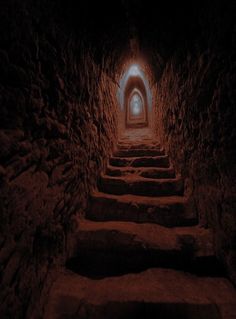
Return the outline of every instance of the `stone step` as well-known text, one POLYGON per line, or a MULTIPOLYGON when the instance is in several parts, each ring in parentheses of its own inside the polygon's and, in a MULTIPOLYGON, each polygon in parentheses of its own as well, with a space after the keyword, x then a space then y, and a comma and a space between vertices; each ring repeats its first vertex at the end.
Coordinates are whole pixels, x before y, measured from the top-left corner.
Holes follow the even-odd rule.
POLYGON ((152 156, 160 156, 165 154, 164 150, 159 148, 155 149, 121 149, 116 150, 114 154, 115 157, 135 157, 152 156))
POLYGON ((170 167, 169 158, 166 154, 161 156, 156 156, 148 157, 150 156, 138 157, 116 157, 112 156, 109 161, 110 165, 115 166, 122 167, 126 166, 137 167, 170 167))
POLYGON ((181 196, 161 197, 148 197, 132 195, 116 195, 94 192, 91 196, 88 203, 88 208, 86 213, 86 217, 93 220, 102 221, 130 221, 142 223, 146 222, 159 224, 168 227, 196 225, 197 221, 196 212, 191 202, 189 202, 187 198, 181 196))
POLYGON ((124 176, 128 175, 133 174, 148 178, 175 178, 175 172, 173 168, 173 167, 164 168, 150 167, 138 167, 140 168, 134 167, 117 167, 109 165, 108 165, 106 169, 106 174, 110 176, 116 176, 116 177, 120 176, 124 176))
POLYGON ((114 177, 105 175, 101 175, 100 180, 98 186, 99 190, 105 193, 121 195, 126 194, 130 194, 148 196, 164 196, 179 195, 183 195, 184 185, 182 178, 166 179, 153 179, 141 177, 136 175, 132 175, 123 177, 114 177))
POLYGON ((236 307, 236 293, 234 288, 230 282, 224 278, 215 278, 201 277, 178 271, 166 269, 150 269, 138 274, 129 274, 119 277, 104 278, 98 280, 87 278, 65 270, 61 272, 56 281, 52 285, 45 311, 44 319, 73 319, 77 318, 84 319, 90 318, 97 319, 129 319, 160 318, 171 319, 175 318, 188 319, 235 319, 236 307))
POLYGON ((86 266, 87 270, 92 267, 95 273, 114 275, 121 272, 129 272, 152 267, 164 267, 180 269, 192 269, 194 264, 201 262, 206 270, 208 261, 213 259, 216 266, 217 264, 213 247, 213 237, 211 231, 198 226, 169 228, 154 224, 139 224, 131 222, 97 222, 81 219, 78 223, 78 231, 76 237, 76 243, 74 248, 73 265, 75 272, 77 267, 76 264, 80 267, 83 262, 86 266))
POLYGON ((123 142, 119 141, 117 145, 117 148, 121 150, 135 150, 142 149, 151 150, 160 149, 160 143, 133 143, 123 142))

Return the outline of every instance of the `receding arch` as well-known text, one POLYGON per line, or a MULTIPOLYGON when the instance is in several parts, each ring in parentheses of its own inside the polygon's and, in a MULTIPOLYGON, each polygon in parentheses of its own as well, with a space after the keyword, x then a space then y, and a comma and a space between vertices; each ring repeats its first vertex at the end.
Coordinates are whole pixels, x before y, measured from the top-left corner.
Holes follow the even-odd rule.
POLYGON ((128 110, 130 120, 132 117, 137 118, 142 118, 144 113, 144 103, 141 92, 139 90, 135 89, 131 93, 128 104, 129 105, 128 110))
POLYGON ((131 76, 127 82, 124 93, 125 118, 125 123, 126 127, 143 127, 148 126, 148 107, 147 94, 144 83, 143 82, 141 78, 137 76, 131 76), (138 117, 134 116, 131 116, 130 108, 130 104, 131 100, 134 95, 135 94, 136 94, 141 98, 142 102, 142 116, 138 117))

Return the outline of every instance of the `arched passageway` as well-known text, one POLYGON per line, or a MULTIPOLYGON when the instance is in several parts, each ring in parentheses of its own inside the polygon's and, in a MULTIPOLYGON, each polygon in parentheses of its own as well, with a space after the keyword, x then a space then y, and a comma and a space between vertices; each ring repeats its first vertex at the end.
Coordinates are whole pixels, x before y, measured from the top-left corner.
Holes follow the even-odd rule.
POLYGON ((144 67, 136 63, 127 66, 120 79, 117 95, 119 107, 119 129, 120 127, 119 135, 121 136, 132 137, 132 140, 143 138, 145 136, 151 138, 153 129, 152 122, 153 117, 152 92, 150 85, 150 76, 148 77, 144 70, 144 67))
POLYGON ((146 89, 142 80, 140 77, 131 77, 128 81, 126 87, 125 86, 124 99, 125 124, 125 128, 129 128, 148 127, 148 105, 146 89))

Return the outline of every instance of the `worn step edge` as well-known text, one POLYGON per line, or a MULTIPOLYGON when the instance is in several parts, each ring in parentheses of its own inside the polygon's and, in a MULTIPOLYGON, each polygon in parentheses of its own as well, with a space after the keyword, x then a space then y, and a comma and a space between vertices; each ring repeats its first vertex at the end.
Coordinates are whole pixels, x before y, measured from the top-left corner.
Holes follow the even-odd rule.
POLYGON ((65 318, 69 319, 76 318, 116 319, 121 318, 145 318, 147 314, 149 318, 194 318, 223 319, 234 319, 236 310, 235 299, 236 301, 236 293, 234 288, 230 282, 224 278, 198 278, 197 276, 188 274, 178 271, 159 268, 161 269, 150 269, 138 274, 129 274, 119 277, 114 277, 97 280, 86 278, 69 271, 63 270, 53 284, 49 294, 45 312, 44 319, 52 319, 65 318))
POLYGON ((129 274, 118 277, 107 278, 96 280, 80 276, 72 272, 64 270, 58 277, 52 286, 49 294, 45 312, 44 319, 52 319, 65 318, 69 319, 78 318, 114 319, 123 318, 144 318, 147 314, 149 318, 157 317, 168 318, 198 318, 231 319, 235 318, 236 308, 235 302, 236 298, 236 293, 234 288, 230 282, 224 278, 202 278, 182 272, 168 269, 150 269, 138 274, 129 274))
POLYGON ((110 165, 108 165, 106 169, 106 175, 117 177, 119 176, 123 176, 131 174, 135 174, 146 178, 155 178, 153 179, 160 178, 175 178, 175 172, 173 167, 162 168, 160 167, 135 167, 129 166, 131 167, 117 167, 110 165))
POLYGON ((125 149, 121 150, 119 149, 115 151, 113 155, 115 157, 135 157, 152 156, 160 156, 165 155, 165 153, 163 149, 125 149))
POLYGON ((120 177, 115 177, 101 174, 100 179, 98 185, 99 190, 105 193, 115 194, 119 195, 126 194, 132 194, 148 196, 162 196, 179 195, 183 195, 184 185, 184 181, 179 177, 172 179, 156 179, 146 178, 139 176, 134 175, 130 176, 120 177))
POLYGON ((116 195, 99 192, 93 192, 90 197, 88 204, 88 208, 86 212, 86 217, 93 220, 102 221, 109 220, 132 221, 141 223, 148 222, 156 223, 167 227, 184 226, 188 226, 197 224, 197 216, 192 201, 187 198, 181 196, 161 197, 149 197, 133 195, 116 195))
POLYGON ((112 156, 109 160, 110 165, 120 167, 128 166, 137 167, 168 167, 170 166, 169 157, 166 155, 163 155, 159 156, 152 156, 132 157, 116 157, 112 156))
POLYGON ((119 275, 123 273, 138 272, 151 267, 161 267, 184 270, 193 273, 204 275, 210 274, 214 276, 225 274, 223 267, 216 257, 213 245, 213 236, 211 231, 198 227, 177 227, 172 229, 157 225, 148 223, 144 224, 139 224, 131 222, 94 222, 86 220, 80 220, 74 247, 74 251, 67 263, 67 267, 77 272, 94 278, 99 277, 119 275))
POLYGON ((161 147, 160 143, 153 144, 149 143, 143 143, 145 144, 140 143, 136 144, 137 143, 130 144, 132 143, 128 143, 122 142, 124 143, 118 143, 117 145, 117 149, 122 150, 137 150, 142 149, 149 150, 160 149, 161 147))
POLYGON ((146 250, 169 252, 167 251, 186 252, 191 254, 195 257, 210 256, 215 256, 213 241, 213 234, 211 230, 197 226, 168 228, 163 226, 147 223, 143 224, 139 224, 132 222, 119 222, 115 221, 97 222, 84 219, 80 219, 78 222, 78 233, 77 231, 78 245, 79 249, 85 248, 86 249, 92 248, 92 250, 113 251, 116 249, 130 252, 133 250, 148 251, 146 250))

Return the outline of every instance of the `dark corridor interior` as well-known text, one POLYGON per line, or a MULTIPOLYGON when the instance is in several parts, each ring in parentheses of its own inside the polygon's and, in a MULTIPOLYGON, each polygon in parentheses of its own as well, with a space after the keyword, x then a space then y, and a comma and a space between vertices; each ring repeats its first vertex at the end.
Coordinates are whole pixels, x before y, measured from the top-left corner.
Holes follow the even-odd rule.
POLYGON ((235 55, 236 37, 236 3, 232 0, 167 1, 119 0, 110 1, 34 0, 1 0, 0 5, 0 300, 0 319, 137 319, 141 318, 220 319, 236 319, 236 144, 236 113, 235 109, 236 67, 235 55))

